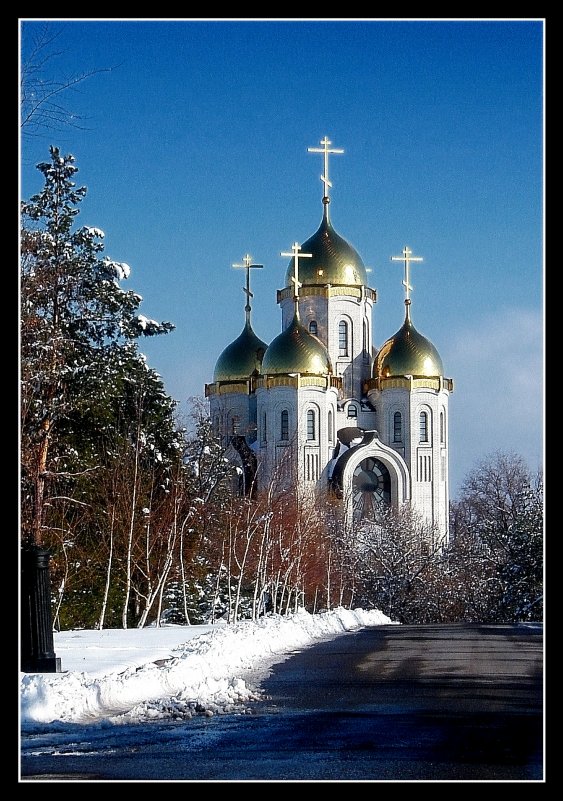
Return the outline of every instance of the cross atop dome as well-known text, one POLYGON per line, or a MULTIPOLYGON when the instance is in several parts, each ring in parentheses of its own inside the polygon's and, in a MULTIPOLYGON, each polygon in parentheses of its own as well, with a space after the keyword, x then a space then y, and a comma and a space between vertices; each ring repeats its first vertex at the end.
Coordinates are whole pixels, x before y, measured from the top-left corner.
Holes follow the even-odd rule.
POLYGON ((301 247, 296 241, 292 247, 292 252, 281 252, 280 256, 287 257, 293 257, 294 261, 294 274, 291 279, 294 285, 294 299, 296 306, 298 302, 299 289, 302 285, 299 281, 299 266, 298 262, 300 258, 312 258, 312 254, 308 253, 300 253, 301 247))
POLYGON ((243 264, 233 264, 232 267, 246 270, 246 286, 243 290, 247 297, 245 308, 246 318, 249 321, 251 309, 250 300, 253 296, 253 294, 250 290, 250 270, 254 268, 263 268, 263 265, 259 264, 253 264, 251 255, 246 254, 243 258, 243 264))
POLYGON ((324 158, 324 173, 320 178, 324 185, 324 191, 323 202, 326 206, 330 201, 328 188, 333 186, 328 177, 328 154, 344 154, 344 149, 328 148, 332 143, 326 135, 319 143, 323 146, 320 148, 308 148, 308 152, 318 153, 322 153, 324 158))
POLYGON ((391 257, 391 261, 400 261, 404 262, 405 276, 402 283, 405 288, 405 305, 409 306, 411 302, 410 299, 410 292, 413 288, 410 282, 410 262, 423 262, 423 257, 416 257, 412 255, 412 251, 408 246, 404 246, 402 253, 402 256, 391 257))

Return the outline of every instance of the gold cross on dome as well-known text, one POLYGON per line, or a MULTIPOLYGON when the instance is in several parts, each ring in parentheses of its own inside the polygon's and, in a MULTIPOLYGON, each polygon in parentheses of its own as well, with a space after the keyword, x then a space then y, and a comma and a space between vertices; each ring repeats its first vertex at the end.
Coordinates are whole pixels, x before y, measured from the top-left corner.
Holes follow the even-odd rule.
POLYGON ((402 252, 403 256, 391 257, 391 261, 401 261, 404 263, 405 271, 405 277, 402 283, 405 288, 405 300, 410 302, 410 292, 413 288, 410 283, 410 262, 422 262, 424 258, 412 256, 412 252, 408 246, 405 246, 402 252))
POLYGON ((328 174, 328 154, 340 154, 344 153, 344 149, 330 149, 328 146, 332 144, 326 136, 319 143, 324 147, 320 148, 308 148, 308 152, 318 153, 322 153, 324 157, 324 173, 320 178, 324 185, 324 196, 328 199, 328 187, 332 187, 332 184, 329 179, 328 174))
POLYGON ((299 269, 298 260, 301 258, 307 258, 312 257, 312 254, 300 253, 301 247, 296 241, 292 247, 292 253, 282 252, 281 256, 294 258, 294 274, 291 279, 294 285, 294 299, 298 300, 299 289, 302 285, 299 281, 299 269))
POLYGON ((250 304, 250 300, 253 296, 253 294, 250 290, 250 270, 254 268, 263 268, 263 265, 259 264, 253 264, 251 256, 247 254, 243 258, 243 264, 232 264, 234 268, 246 269, 246 286, 243 290, 247 296, 247 300, 245 308, 245 312, 249 313, 251 309, 250 304))

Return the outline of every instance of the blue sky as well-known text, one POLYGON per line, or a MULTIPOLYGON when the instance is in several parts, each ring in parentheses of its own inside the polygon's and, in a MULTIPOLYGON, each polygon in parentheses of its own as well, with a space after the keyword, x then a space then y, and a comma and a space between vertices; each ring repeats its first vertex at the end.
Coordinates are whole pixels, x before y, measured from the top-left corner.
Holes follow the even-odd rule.
POLYGON ((76 157, 78 183, 89 188, 77 222, 105 230, 105 254, 132 267, 126 286, 143 296, 142 313, 177 325, 172 334, 139 343, 186 418, 191 397, 202 396, 222 349, 239 335, 244 323, 244 272, 231 267, 249 253, 265 268, 252 274, 254 331, 268 343, 280 332, 281 314, 276 300, 289 260, 279 255, 315 232, 322 217, 322 157, 306 152, 325 136, 345 152, 330 159, 332 225, 361 254, 378 297, 373 316, 375 346, 380 347, 403 323, 402 265, 390 261, 406 244, 425 261, 412 265, 412 317, 415 327, 435 344, 455 388, 450 400, 450 473, 452 498, 480 459, 498 450, 522 454, 533 471, 543 463, 544 271, 544 20, 502 20, 36 20, 19 20, 23 59, 28 41, 46 21, 58 37, 47 75, 60 78, 103 69, 60 99, 82 122, 84 129, 65 127, 21 140, 21 193, 26 199, 43 185, 36 163, 46 160, 51 143, 76 157))

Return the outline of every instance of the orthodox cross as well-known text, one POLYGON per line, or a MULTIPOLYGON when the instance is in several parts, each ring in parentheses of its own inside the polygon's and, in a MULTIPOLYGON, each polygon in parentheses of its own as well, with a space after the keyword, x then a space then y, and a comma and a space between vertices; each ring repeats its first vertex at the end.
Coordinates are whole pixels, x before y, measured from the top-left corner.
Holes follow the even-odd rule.
POLYGON ((234 268, 246 269, 246 286, 243 290, 247 297, 247 301, 245 307, 246 316, 248 321, 251 310, 250 301, 254 294, 250 291, 250 270, 254 268, 263 268, 263 265, 259 264, 253 264, 251 256, 247 254, 243 258, 243 264, 232 264, 234 268))
POLYGON ((324 185, 324 196, 328 201, 328 187, 333 187, 328 176, 328 154, 340 154, 344 153, 344 149, 330 149, 328 146, 332 144, 326 136, 319 143, 324 147, 320 148, 308 148, 308 152, 321 153, 324 155, 324 173, 320 179, 324 185))
POLYGON ((405 271, 405 277, 402 283, 405 288, 405 302, 410 303, 410 296, 409 294, 412 289, 410 282, 410 262, 423 262, 423 257, 414 257, 409 247, 405 246, 402 251, 403 256, 391 257, 391 261, 401 261, 404 263, 405 271))
POLYGON ((314 254, 300 253, 301 247, 296 241, 292 247, 292 253, 282 252, 280 256, 289 257, 293 257, 294 261, 294 274, 291 279, 294 285, 294 299, 296 303, 298 299, 299 288, 303 285, 299 281, 299 269, 298 260, 301 258, 309 258, 314 254))

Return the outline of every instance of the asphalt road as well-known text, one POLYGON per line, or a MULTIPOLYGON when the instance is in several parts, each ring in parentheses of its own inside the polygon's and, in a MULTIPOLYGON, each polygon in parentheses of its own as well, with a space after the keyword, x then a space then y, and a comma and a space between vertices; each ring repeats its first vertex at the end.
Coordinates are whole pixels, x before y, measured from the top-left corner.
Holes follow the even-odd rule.
POLYGON ((104 727, 68 727, 66 749, 38 738, 22 744, 21 780, 49 781, 87 780, 100 781, 282 782, 357 781, 388 782, 439 781, 544 781, 543 627, 539 624, 495 625, 457 624, 451 625, 381 626, 350 632, 297 652, 271 668, 269 677, 260 682, 265 697, 244 714, 198 718, 183 722, 157 723, 124 728, 120 741, 104 727))

